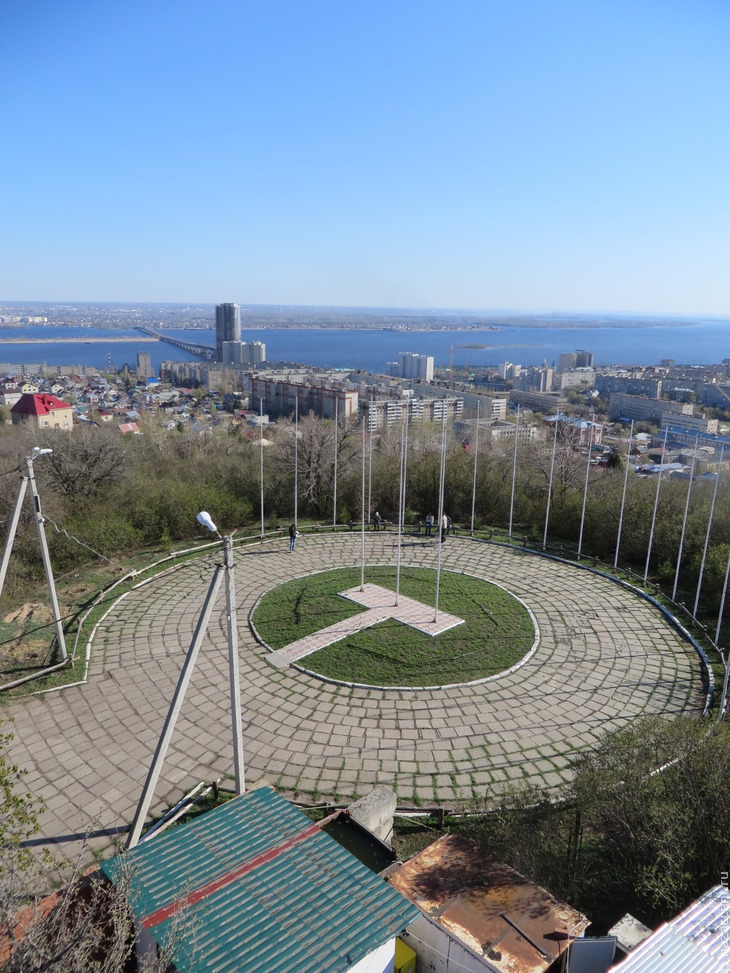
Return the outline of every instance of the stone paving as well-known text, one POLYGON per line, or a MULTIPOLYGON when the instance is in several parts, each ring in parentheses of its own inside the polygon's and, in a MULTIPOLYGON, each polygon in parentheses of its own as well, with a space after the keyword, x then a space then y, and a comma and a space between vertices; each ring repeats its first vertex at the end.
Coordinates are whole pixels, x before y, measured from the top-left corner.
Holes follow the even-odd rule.
MULTIPOLYGON (((326 682, 292 668, 275 669, 247 626, 250 613, 262 594, 281 581, 329 568, 359 566, 360 538, 349 535, 304 535, 292 556, 284 539, 236 552, 236 577, 247 784, 264 779, 299 799, 347 801, 380 783, 396 788, 400 805, 457 807, 497 796, 508 783, 526 780, 555 789, 568 779, 573 754, 596 743, 604 732, 644 713, 674 714, 701 710, 699 659, 652 606, 605 578, 520 551, 454 537, 444 544, 442 568, 498 582, 532 608, 541 635, 536 653, 516 671, 476 684, 446 689, 405 691, 350 688, 326 682)), ((131 820, 216 561, 211 556, 182 565, 118 600, 100 624, 94 638, 88 684, 28 698, 8 706, 14 721, 10 758, 28 771, 25 786, 45 803, 39 844, 50 841, 68 856, 78 849, 79 835, 91 832, 90 849, 104 853, 131 820)), ((221 592, 160 779, 152 810, 166 808, 197 782, 232 774, 231 728, 229 719, 225 598, 221 592)), ((435 568, 437 549, 433 540, 405 538, 402 565, 435 568)), ((367 534, 368 563, 394 564, 397 537, 383 532, 367 534)))

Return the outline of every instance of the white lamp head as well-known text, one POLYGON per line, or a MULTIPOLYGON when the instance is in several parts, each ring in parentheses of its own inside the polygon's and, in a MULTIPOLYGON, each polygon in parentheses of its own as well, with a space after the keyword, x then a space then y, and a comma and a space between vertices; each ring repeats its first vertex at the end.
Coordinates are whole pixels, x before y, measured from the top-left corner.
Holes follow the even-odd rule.
POLYGON ((200 511, 197 515, 196 519, 200 524, 208 529, 212 532, 217 532, 217 529, 208 512, 204 511, 200 511))
POLYGON ((38 456, 53 454, 53 450, 50 448, 43 448, 36 446, 32 449, 33 456, 38 456))

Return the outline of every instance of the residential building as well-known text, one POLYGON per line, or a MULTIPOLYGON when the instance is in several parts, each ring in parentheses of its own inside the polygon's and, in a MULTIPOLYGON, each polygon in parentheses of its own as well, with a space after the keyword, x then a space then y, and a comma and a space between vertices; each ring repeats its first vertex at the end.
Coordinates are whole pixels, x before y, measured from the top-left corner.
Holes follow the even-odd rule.
POLYGON ((560 372, 571 370, 575 368, 577 363, 577 356, 575 352, 571 353, 563 353, 559 355, 558 368, 560 372))
POLYGON ((251 380, 250 400, 254 409, 262 401, 264 411, 276 416, 281 415, 293 415, 297 404, 300 417, 312 412, 318 417, 332 419, 337 415, 341 422, 358 414, 358 392, 339 387, 310 385, 253 376, 251 380))
POLYGON ((225 364, 229 364, 251 368, 259 365, 266 360, 266 345, 261 342, 223 341, 221 347, 221 356, 220 361, 225 364))
POLYGON ((609 417, 614 421, 623 418, 644 421, 662 421, 662 417, 666 415, 692 415, 695 407, 689 403, 683 403, 613 391, 610 395, 609 406, 609 417))
POLYGON ((549 412, 558 409, 567 405, 567 400, 566 396, 559 393, 547 392, 525 391, 514 389, 509 393, 509 401, 518 405, 541 412, 549 412))
POLYGON ((71 430, 73 425, 73 411, 71 405, 49 394, 42 393, 38 394, 26 393, 11 407, 11 416, 13 424, 25 424, 40 429, 56 429, 71 430))
POLYGON ((223 362, 223 342, 241 342, 240 317, 240 305, 233 303, 218 304, 215 309, 216 317, 216 357, 218 362, 223 362))
POLYGON ((715 435, 719 433, 719 421, 715 419, 708 419, 702 416, 698 416, 687 414, 668 413, 663 413, 661 424, 662 429, 670 428, 673 432, 676 430, 688 431, 696 435, 697 433, 715 435))
POLYGON ((398 358, 398 362, 387 362, 387 375, 426 382, 433 381, 434 361, 433 356, 425 356, 409 352, 400 352, 398 358))
POLYGON ((576 368, 594 368, 594 354, 588 351, 579 349, 575 351, 576 357, 576 368))
POLYGON ((152 366, 150 353, 146 352, 137 352, 137 365, 136 369, 137 379, 140 381, 146 380, 154 377, 154 370, 152 366))
POLYGON ((658 398, 662 392, 662 380, 654 378, 646 378, 628 377, 605 374, 597 374, 595 380, 595 387, 602 396, 614 393, 624 393, 628 395, 658 398))
POLYGON ((519 375, 514 378, 514 389, 522 391, 543 393, 552 391, 553 375, 553 369, 545 364, 540 367, 532 367, 522 370, 519 375))

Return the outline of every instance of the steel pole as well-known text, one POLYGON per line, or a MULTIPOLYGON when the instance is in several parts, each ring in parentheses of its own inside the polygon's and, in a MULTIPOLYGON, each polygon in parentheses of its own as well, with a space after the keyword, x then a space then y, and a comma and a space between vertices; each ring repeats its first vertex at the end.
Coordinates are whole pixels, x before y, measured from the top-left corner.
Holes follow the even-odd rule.
POLYGON ((554 470, 557 442, 558 420, 558 414, 556 411, 555 421, 554 438, 551 463, 550 472, 545 521, 543 542, 542 546, 543 552, 546 548, 550 510, 554 470))
POLYGON ((361 432, 362 442, 362 453, 361 460, 362 474, 361 497, 361 586, 360 590, 364 591, 365 557, 365 433, 364 416, 363 416, 361 432))
POLYGON ((15 503, 11 517, 2 557, 0 564, 0 596, 3 590, 10 557, 19 520, 23 502, 26 494, 28 483, 28 475, 24 474, 21 478, 15 503))
MULTIPOLYGON (((657 486, 649 539, 644 577, 644 585, 646 585, 648 576, 653 539, 659 499, 662 475, 661 469, 658 476, 657 486)), ((666 453, 666 446, 669 428, 667 427, 664 438, 662 460, 666 453)))
POLYGON ((516 481, 518 446, 518 440, 520 417, 520 407, 518 403, 517 410, 517 420, 515 428, 515 438, 513 462, 513 469, 511 495, 508 536, 511 540, 512 535, 514 503, 516 481))
POLYGON ((263 435, 263 400, 261 397, 260 402, 260 505, 261 527, 261 535, 262 541, 264 536, 264 458, 263 435))
POLYGON ((616 571, 618 561, 624 514, 624 510, 627 488, 631 449, 631 444, 633 440, 633 436, 634 420, 631 421, 630 433, 627 450, 625 474, 620 514, 614 563, 613 567, 616 571))
POLYGON ((696 465, 699 435, 695 439, 694 457, 692 463, 683 519, 683 524, 681 533, 675 572, 675 576, 672 594, 672 601, 676 601, 676 595, 682 554, 683 550, 688 513, 691 493, 696 465))
POLYGON ((719 638, 721 629, 722 619, 726 597, 728 584, 730 577, 730 550, 729 550, 720 605, 718 614, 718 618, 715 636, 715 645, 719 647, 719 638))
POLYGON ((435 602, 435 607, 434 622, 436 622, 438 615, 440 584, 440 577, 443 545, 445 538, 445 529, 443 524, 444 508, 444 491, 445 471, 446 441, 445 428, 446 410, 445 403, 442 414, 442 436, 440 466, 439 497, 439 513, 438 528, 439 534, 435 602))
POLYGON ((471 508, 471 535, 473 536, 474 532, 475 510, 476 487, 477 479, 477 468, 478 452, 479 432, 480 410, 480 402, 478 399, 477 404, 476 431, 475 436, 474 458, 473 481, 472 510, 471 508))
POLYGON ((185 696, 199 652, 222 581, 224 570, 223 565, 218 565, 211 582, 176 688, 143 789, 131 828, 126 847, 131 848, 138 844, 161 770, 169 745, 185 696))
POLYGON ((337 484, 338 462, 338 399, 335 397, 335 412, 334 435, 334 478, 333 501, 333 530, 336 530, 337 518, 337 484))
POLYGON ((407 422, 402 424, 401 448, 400 463, 400 483, 399 496, 398 519, 397 555, 396 588, 395 605, 399 606, 400 571, 401 565, 401 547, 403 511, 404 507, 404 472, 405 450, 405 430, 407 427, 407 422))
POLYGON ((34 472, 32 456, 26 458, 27 475, 33 498, 35 516, 46 581, 52 608, 57 640, 62 662, 66 661, 68 657, 62 623, 45 531, 44 520, 42 515, 40 499, 37 489, 34 472))
POLYGON ((298 396, 295 402, 295 467, 294 490, 294 520, 295 530, 298 526, 298 396))
MULTIPOLYGON (((580 525, 579 538, 577 553, 577 559, 581 559, 582 546, 587 498, 591 460, 593 431, 592 433, 592 427, 589 435, 588 452, 582 506, 581 521, 580 525)), ((595 426, 595 413, 592 414, 591 427, 595 426)))
POLYGON ((721 449, 719 467, 715 482, 705 541, 696 592, 696 596, 692 613, 696 620, 699 603, 700 595, 707 555, 715 506, 723 460, 724 450, 724 445, 721 449))
POLYGON ((243 794, 245 790, 245 771, 240 690, 237 623, 234 572, 233 545, 231 536, 222 538, 225 563, 226 589, 226 610, 229 664, 229 674, 232 728, 235 789, 237 794, 243 794))

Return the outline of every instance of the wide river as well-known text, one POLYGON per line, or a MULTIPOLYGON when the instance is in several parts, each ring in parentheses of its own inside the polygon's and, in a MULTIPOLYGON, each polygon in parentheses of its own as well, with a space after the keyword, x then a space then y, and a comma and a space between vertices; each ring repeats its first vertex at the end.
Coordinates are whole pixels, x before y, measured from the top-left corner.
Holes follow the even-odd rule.
MULTIPOLYGON (((495 331, 418 331, 314 329, 245 329, 242 338, 266 343, 268 361, 286 361, 337 368, 384 372, 386 362, 396 360, 399 352, 414 352, 434 357, 436 365, 448 366, 452 352, 454 366, 493 366, 505 361, 526 365, 556 362, 560 353, 584 349, 594 353, 596 364, 656 364, 669 357, 683 364, 718 363, 730 355, 730 320, 700 319, 691 324, 677 325, 672 324, 584 327, 539 327, 507 326, 495 331)), ((126 363, 135 368, 137 351, 149 352, 156 370, 163 360, 196 360, 192 356, 164 342, 147 341, 135 330, 108 330, 89 328, 28 326, 0 328, 0 364, 90 365, 102 369, 110 362, 117 368, 126 363)), ((170 330, 164 332, 176 339, 214 345, 214 331, 189 331, 170 330)))

